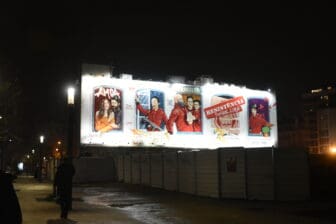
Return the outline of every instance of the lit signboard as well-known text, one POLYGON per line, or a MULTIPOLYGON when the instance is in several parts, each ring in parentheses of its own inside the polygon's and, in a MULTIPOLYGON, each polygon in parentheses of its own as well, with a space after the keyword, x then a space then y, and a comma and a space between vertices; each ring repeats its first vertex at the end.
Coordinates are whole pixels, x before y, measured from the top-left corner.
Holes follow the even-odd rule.
POLYGON ((101 76, 83 75, 81 85, 81 127, 80 140, 82 145, 90 145, 112 147, 160 147, 183 148, 212 149, 227 147, 272 147, 277 145, 277 132, 276 99, 273 93, 266 91, 256 90, 230 85, 209 84, 201 85, 191 85, 174 83, 112 78, 107 76, 101 76))

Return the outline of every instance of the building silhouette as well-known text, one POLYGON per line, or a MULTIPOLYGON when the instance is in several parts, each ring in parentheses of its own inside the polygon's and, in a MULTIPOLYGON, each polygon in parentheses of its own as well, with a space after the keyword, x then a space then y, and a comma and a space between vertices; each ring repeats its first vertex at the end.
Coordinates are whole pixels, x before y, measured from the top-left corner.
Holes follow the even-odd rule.
POLYGON ((336 87, 329 86, 324 88, 312 89, 306 92, 301 95, 301 116, 280 122, 279 127, 279 147, 303 147, 307 148, 308 152, 312 154, 326 154, 332 151, 336 146, 336 87))

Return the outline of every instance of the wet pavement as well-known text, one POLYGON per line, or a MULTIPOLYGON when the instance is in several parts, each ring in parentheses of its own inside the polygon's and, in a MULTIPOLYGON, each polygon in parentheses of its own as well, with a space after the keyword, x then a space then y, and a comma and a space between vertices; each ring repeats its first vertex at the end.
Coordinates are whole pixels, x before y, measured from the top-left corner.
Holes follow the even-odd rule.
MULTIPOLYGON (((336 201, 329 201, 283 202, 261 201, 229 200, 221 200, 195 196, 153 188, 141 186, 119 183, 94 183, 96 184, 74 185, 73 192, 73 209, 70 213, 68 223, 81 223, 85 224, 94 223, 118 223, 175 224, 226 223, 231 224, 235 223, 239 224, 284 223, 336 223, 336 201)), ((46 223, 53 224, 62 223, 62 220, 58 219, 60 209, 51 196, 52 190, 52 185, 48 182, 39 183, 34 179, 30 177, 19 177, 16 181, 15 185, 22 209, 24 224, 33 224, 46 223)))

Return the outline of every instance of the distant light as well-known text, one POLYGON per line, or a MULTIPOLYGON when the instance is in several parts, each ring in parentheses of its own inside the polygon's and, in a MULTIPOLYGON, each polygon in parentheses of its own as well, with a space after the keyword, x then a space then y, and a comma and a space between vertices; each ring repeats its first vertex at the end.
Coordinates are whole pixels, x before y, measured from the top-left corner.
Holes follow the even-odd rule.
POLYGON ((121 74, 120 77, 120 79, 128 80, 132 80, 133 79, 133 75, 129 74, 121 74))
POLYGON ((61 141, 58 141, 57 144, 60 145, 61 145, 61 141))
POLYGON ((330 153, 335 154, 336 154, 336 147, 332 147, 331 149, 330 147, 330 153))
POLYGON ((12 142, 12 139, 9 139, 9 142, 12 142))
POLYGON ((315 89, 310 91, 312 92, 310 93, 318 93, 322 91, 322 89, 315 89))
POLYGON ((73 105, 74 103, 75 89, 76 88, 70 87, 69 87, 67 91, 68 95, 68 103, 69 105, 73 105))
POLYGON ((199 78, 201 82, 201 84, 205 85, 210 84, 212 84, 214 81, 214 79, 209 76, 203 76, 199 77, 199 78))
POLYGON ((104 77, 109 77, 107 78, 111 77, 111 74, 109 72, 103 74, 104 77))
POLYGON ((20 164, 19 162, 17 166, 18 170, 22 171, 24 169, 24 165, 23 162, 20 162, 20 164))
POLYGON ((40 143, 43 143, 44 141, 44 136, 42 134, 40 137, 40 143))
POLYGON ((2 119, 2 116, 0 114, 0 119, 2 119))
POLYGON ((178 83, 180 84, 185 83, 185 77, 181 76, 171 76, 168 78, 169 82, 175 84, 173 83, 178 83))
POLYGON ((36 153, 35 152, 34 148, 33 150, 32 148, 32 154, 36 153))
POLYGON ((58 150, 60 149, 56 148, 56 152, 60 151, 58 150))
POLYGON ((46 157, 44 155, 43 160, 46 160, 46 157))
POLYGON ((269 92, 271 92, 271 89, 269 88, 266 90, 269 92))
POLYGON ((30 155, 29 155, 26 156, 28 160, 30 157, 30 155))

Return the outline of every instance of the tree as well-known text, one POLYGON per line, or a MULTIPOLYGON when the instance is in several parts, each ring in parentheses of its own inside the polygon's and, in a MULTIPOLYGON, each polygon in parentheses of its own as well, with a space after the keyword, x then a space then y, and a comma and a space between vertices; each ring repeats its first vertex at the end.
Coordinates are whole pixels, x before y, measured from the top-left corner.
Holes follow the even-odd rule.
POLYGON ((20 101, 21 91, 19 82, 15 75, 16 72, 14 68, 7 63, 3 63, 3 61, 0 61, 0 150, 1 164, 0 169, 4 169, 6 165, 11 165, 11 160, 18 151, 10 145, 13 143, 19 143, 21 138, 19 137, 20 135, 22 117, 20 114, 20 101), (5 151, 9 147, 14 150, 9 151, 5 151))

